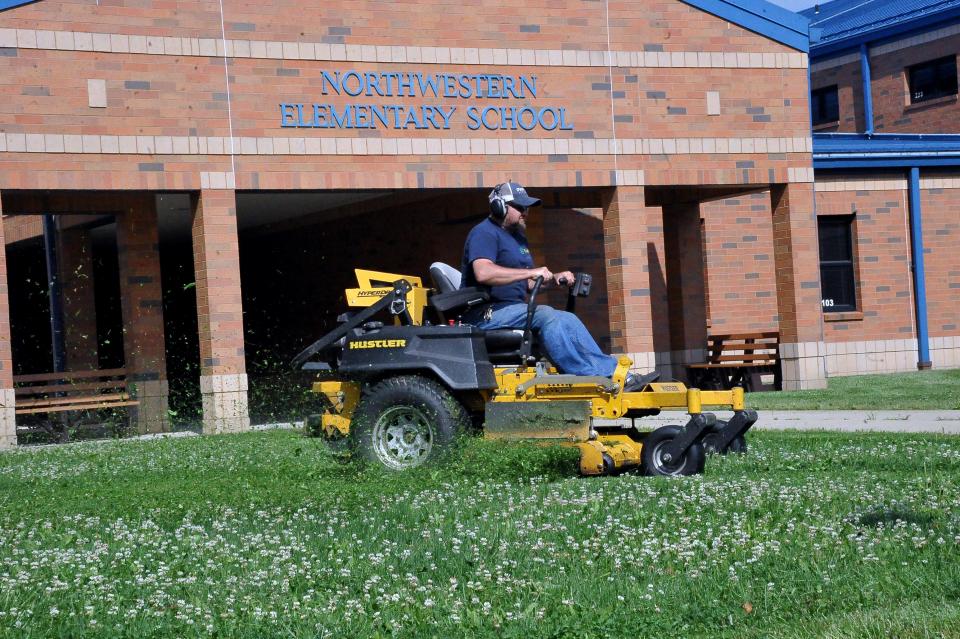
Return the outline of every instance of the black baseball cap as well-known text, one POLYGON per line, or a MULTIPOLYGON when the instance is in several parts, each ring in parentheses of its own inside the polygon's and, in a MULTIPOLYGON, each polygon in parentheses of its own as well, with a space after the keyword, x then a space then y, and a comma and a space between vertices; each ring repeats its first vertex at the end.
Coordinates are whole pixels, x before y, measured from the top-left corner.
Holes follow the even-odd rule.
POLYGON ((493 192, 501 197, 505 203, 518 205, 519 207, 528 208, 540 205, 542 200, 531 197, 523 186, 514 182, 508 182, 498 186, 493 192))

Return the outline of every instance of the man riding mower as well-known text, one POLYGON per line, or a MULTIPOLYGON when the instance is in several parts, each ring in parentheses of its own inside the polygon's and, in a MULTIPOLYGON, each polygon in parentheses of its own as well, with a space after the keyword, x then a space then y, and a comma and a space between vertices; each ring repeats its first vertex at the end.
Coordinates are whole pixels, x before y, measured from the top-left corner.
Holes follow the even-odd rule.
MULTIPOLYGON (((580 449, 580 472, 585 475, 614 474, 636 468, 649 475, 689 475, 703 472, 706 450, 721 452, 745 450, 744 434, 757 420, 756 412, 744 409, 744 390, 702 391, 677 382, 650 382, 637 390, 624 390, 632 360, 619 356, 611 376, 561 374, 551 362, 540 357, 532 319, 543 278, 537 276, 529 293, 524 329, 481 329, 458 320, 489 301, 489 294, 475 287, 459 288, 459 271, 438 263, 430 267, 437 289, 426 288, 419 277, 356 270, 359 288, 346 290, 348 303, 364 310, 339 316, 339 326, 297 355, 293 367, 315 372, 319 376, 312 389, 323 397, 324 413, 308 420, 308 427, 335 445, 349 444, 359 456, 398 471, 439 460, 458 436, 474 427, 482 428, 484 437, 493 439, 552 441, 580 449), (636 427, 636 418, 654 415, 665 409, 683 410, 690 415, 685 424, 664 426, 645 434, 636 427), (708 404, 734 410, 733 418, 725 422, 702 410, 708 404)), ((589 294, 591 277, 578 273, 568 294, 569 310, 577 297, 589 294)))

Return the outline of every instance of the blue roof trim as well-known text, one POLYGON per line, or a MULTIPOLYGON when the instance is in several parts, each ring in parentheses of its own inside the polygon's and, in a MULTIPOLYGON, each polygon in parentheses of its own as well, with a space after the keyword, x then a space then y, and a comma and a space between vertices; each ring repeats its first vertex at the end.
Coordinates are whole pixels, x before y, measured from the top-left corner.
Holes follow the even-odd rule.
POLYGON ((33 3, 39 0, 0 0, 0 11, 2 11, 24 5, 33 3))
POLYGON ((942 134, 877 134, 870 136, 863 134, 813 134, 813 164, 815 169, 843 168, 937 166, 960 166, 960 135, 942 134))
POLYGON ((734 23, 744 28, 803 52, 808 52, 810 44, 809 29, 809 19, 764 0, 681 0, 686 4, 734 23))

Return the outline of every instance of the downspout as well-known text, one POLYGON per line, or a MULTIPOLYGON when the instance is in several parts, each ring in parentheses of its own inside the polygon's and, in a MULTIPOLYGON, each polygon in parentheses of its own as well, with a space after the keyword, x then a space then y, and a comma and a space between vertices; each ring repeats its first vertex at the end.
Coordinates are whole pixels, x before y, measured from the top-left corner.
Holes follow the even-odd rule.
POLYGON ((47 275, 53 362, 53 372, 63 372, 65 367, 65 346, 63 325, 62 290, 59 280, 58 262, 56 252, 56 216, 51 214, 43 214, 43 227, 44 247, 47 275))
POLYGON ((874 133, 874 124, 871 85, 871 81, 869 57, 869 49, 866 43, 860 44, 860 58, 865 124, 865 134, 871 137, 874 133))
POLYGON ((923 370, 930 369, 932 365, 929 353, 929 342, 927 320, 927 303, 925 287, 924 256, 924 250, 922 234, 919 167, 912 167, 909 172, 909 200, 912 256, 913 256, 912 268, 914 291, 918 347, 918 369, 923 370))

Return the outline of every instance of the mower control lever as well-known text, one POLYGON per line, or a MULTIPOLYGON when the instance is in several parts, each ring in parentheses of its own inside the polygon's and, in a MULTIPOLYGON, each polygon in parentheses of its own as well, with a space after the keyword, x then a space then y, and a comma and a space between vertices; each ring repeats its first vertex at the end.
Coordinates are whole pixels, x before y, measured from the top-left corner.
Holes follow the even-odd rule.
POLYGON ((565 278, 561 278, 560 284, 569 285, 568 297, 566 308, 567 312, 575 312, 576 297, 585 297, 589 295, 592 284, 592 276, 586 273, 578 272, 572 285, 568 284, 565 278))
POLYGON ((536 307, 536 297, 544 281, 543 275, 535 277, 533 286, 530 291, 524 328, 523 340, 520 350, 521 356, 525 363, 530 363, 532 348, 532 325, 534 314, 536 307))

